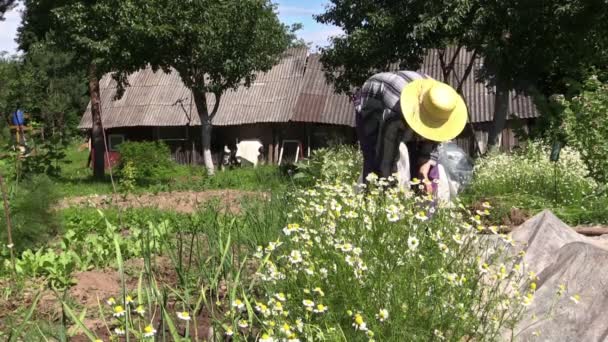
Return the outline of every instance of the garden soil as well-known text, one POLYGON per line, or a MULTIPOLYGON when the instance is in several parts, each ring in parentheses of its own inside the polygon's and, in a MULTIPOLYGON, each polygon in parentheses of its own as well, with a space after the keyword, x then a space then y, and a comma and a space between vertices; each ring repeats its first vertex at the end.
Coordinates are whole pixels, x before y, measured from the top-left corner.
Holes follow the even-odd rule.
POLYGON ((194 213, 206 204, 216 204, 220 209, 225 209, 229 212, 236 213, 240 212, 242 199, 251 198, 257 198, 268 199, 271 195, 261 192, 250 192, 234 190, 210 190, 212 191, 195 192, 191 191, 187 192, 171 192, 154 194, 124 195, 98 195, 79 197, 66 198, 59 204, 58 209, 65 209, 71 207, 83 207, 88 206, 103 209, 112 207, 127 208, 139 208, 150 207, 162 210, 169 210, 184 213, 194 213))
POLYGON ((516 253, 521 249, 527 251, 523 261, 528 264, 527 271, 534 271, 538 276, 537 289, 533 303, 529 306, 524 318, 515 329, 515 341, 608 341, 608 277, 608 236, 592 238, 583 236, 578 234, 549 211, 545 211, 527 221, 513 232, 513 239, 517 242, 516 253), (561 297, 557 295, 560 285, 565 285, 565 292, 561 297), (580 298, 577 304, 577 294, 580 298))

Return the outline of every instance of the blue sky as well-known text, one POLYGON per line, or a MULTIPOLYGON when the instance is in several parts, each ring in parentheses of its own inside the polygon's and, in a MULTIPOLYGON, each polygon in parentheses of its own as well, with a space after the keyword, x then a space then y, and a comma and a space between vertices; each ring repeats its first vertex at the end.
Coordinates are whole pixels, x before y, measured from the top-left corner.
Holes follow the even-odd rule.
MULTIPOLYGON (((327 0, 274 0, 278 5, 279 16, 283 22, 290 24, 298 22, 302 23, 305 28, 298 34, 305 40, 312 43, 313 47, 320 46, 326 46, 328 37, 341 34, 340 28, 318 24, 313 18, 313 15, 322 13, 325 6, 328 2, 327 0)), ((0 21, 0 51, 6 51, 11 54, 16 53, 16 44, 14 40, 17 28, 20 24, 20 16, 21 6, 7 13, 5 21, 0 21)))

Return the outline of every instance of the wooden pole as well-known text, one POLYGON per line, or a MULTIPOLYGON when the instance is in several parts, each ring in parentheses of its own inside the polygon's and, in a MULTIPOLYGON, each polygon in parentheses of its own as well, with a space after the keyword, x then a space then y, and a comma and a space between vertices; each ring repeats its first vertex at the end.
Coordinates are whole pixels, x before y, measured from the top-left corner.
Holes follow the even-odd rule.
POLYGON ((3 198, 6 221, 7 231, 8 243, 7 247, 9 248, 10 253, 11 261, 13 268, 14 275, 16 275, 16 270, 14 252, 14 244, 12 238, 12 228, 8 200, 4 179, 0 173, 0 189, 2 193, 3 198))

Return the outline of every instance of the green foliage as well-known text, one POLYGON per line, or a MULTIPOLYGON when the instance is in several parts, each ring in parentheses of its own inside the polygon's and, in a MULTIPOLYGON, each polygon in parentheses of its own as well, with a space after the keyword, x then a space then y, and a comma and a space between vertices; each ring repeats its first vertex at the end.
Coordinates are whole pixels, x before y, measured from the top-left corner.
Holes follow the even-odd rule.
POLYGON ((533 214, 549 208, 565 222, 571 225, 608 222, 608 211, 605 204, 608 200, 608 196, 597 193, 599 183, 591 178, 581 155, 571 148, 564 148, 557 164, 549 160, 550 149, 541 143, 531 143, 518 153, 508 154, 495 153, 476 161, 474 180, 463 196, 472 205, 485 201, 490 201, 494 207, 491 218, 496 224, 504 224, 513 207, 533 214))
POLYGON ((40 123, 38 129, 43 128, 46 136, 61 136, 65 137, 75 133, 75 128, 86 105, 86 80, 82 71, 76 71, 71 68, 73 58, 70 54, 59 51, 47 42, 33 44, 29 52, 21 57, 4 58, 0 59, 0 112, 6 115, 14 112, 19 104, 30 116, 30 124, 40 123))
MULTIPOLYGON (((323 51, 323 60, 328 78, 334 81, 340 91, 348 91, 353 87, 358 87, 375 70, 387 70, 390 63, 400 63, 401 68, 417 69, 425 49, 432 48, 441 49, 449 45, 465 47, 476 52, 483 60, 483 65, 477 76, 496 84, 499 79, 509 89, 527 90, 531 81, 537 81, 536 86, 550 85, 544 79, 559 79, 566 75, 580 76, 581 69, 590 64, 601 65, 606 57, 605 49, 608 42, 605 36, 607 5, 601 1, 574 1, 564 0, 548 2, 538 1, 514 2, 487 2, 475 0, 457 1, 433 0, 396 1, 379 3, 371 0, 331 0, 325 12, 316 19, 321 22, 341 27, 346 34, 333 39, 333 45, 323 51), (594 38, 580 40, 580 36, 590 36, 594 38)), ((448 60, 442 71, 451 73, 448 60)))
POLYGON ((64 162, 66 156, 65 151, 67 141, 58 136, 55 136, 40 142, 35 141, 29 148, 33 148, 33 152, 21 159, 21 171, 25 177, 31 177, 32 175, 43 174, 56 177, 60 175, 61 171, 60 166, 62 162, 64 162))
POLYGON ((119 150, 121 157, 121 173, 128 179, 134 179, 140 182, 144 182, 154 180, 158 181, 173 177, 172 173, 175 165, 171 158, 169 147, 165 143, 158 141, 147 141, 145 142, 125 142, 119 146, 119 150))
POLYGON ((298 172, 294 177, 294 179, 312 184, 317 181, 348 183, 350 184, 356 182, 362 169, 362 156, 357 146, 347 145, 339 145, 334 147, 319 149, 314 151, 310 159, 300 162, 297 166, 298 172))
POLYGON ((565 121, 563 127, 568 141, 574 148, 578 150, 589 171, 590 176, 599 183, 608 185, 608 83, 602 83, 596 78, 589 79, 580 95, 575 97, 571 100, 565 100, 561 101, 565 111, 565 121))
MULTIPOLYGON (((34 176, 29 180, 25 180, 16 187, 10 199, 10 205, 11 221, 13 225, 12 236, 15 246, 15 250, 20 251, 34 247, 47 242, 60 231, 60 227, 58 217, 53 207, 59 198, 51 180, 45 176, 34 176)), ((0 237, 2 241, 6 241, 6 229, 0 230, 0 237)), ((0 219, 0 226, 5 227, 6 223, 4 215, 0 219)))
POLYGON ((13 8, 16 2, 16 0, 0 0, 0 21, 4 20, 4 16, 5 12, 6 12, 13 8))

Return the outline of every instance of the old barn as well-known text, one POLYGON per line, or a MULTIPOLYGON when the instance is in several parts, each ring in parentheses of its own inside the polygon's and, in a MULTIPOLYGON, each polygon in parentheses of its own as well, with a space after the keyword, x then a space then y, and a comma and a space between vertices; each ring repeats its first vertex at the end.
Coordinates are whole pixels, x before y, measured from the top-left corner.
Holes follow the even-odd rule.
MULTIPOLYGON (((269 163, 278 163, 281 148, 285 147, 286 159, 292 158, 297 146, 306 156, 314 149, 336 143, 356 143, 353 108, 348 96, 335 94, 333 87, 326 82, 319 55, 309 53, 305 47, 287 51, 281 62, 267 73, 260 74, 250 88, 242 87, 223 95, 217 115, 213 121, 214 126, 212 142, 215 160, 219 158, 225 146, 232 148, 239 142, 245 140, 259 140, 264 147, 264 158, 269 163)), ((101 81, 102 121, 108 137, 109 150, 114 150, 124 140, 163 140, 171 147, 173 157, 177 162, 187 164, 202 164, 201 150, 200 123, 192 96, 175 71, 168 74, 145 69, 129 76, 129 86, 121 99, 114 101, 117 86, 108 74, 101 81)), ((475 61, 473 70, 463 83, 462 92, 469 107, 471 126, 456 141, 471 153, 484 149, 488 130, 493 117, 494 96, 492 89, 480 82, 475 82, 475 70, 479 68, 480 61, 475 61)), ((526 125, 530 125, 538 114, 530 97, 511 93, 509 112, 526 125)), ((439 80, 444 80, 443 67, 436 51, 431 51, 425 59, 421 71, 439 80)), ((456 82, 458 75, 462 75, 471 56, 464 50, 452 50, 454 58, 452 77, 445 80, 450 83, 456 82)), ((518 143, 513 130, 516 121, 510 120, 502 136, 503 149, 510 149, 518 143)), ((78 127, 86 131, 92 127, 90 107, 88 107, 78 127)))

